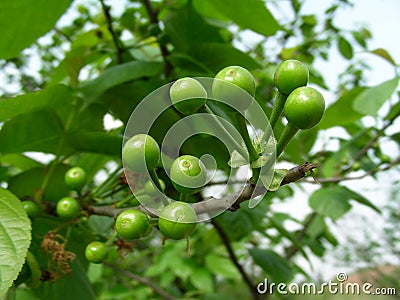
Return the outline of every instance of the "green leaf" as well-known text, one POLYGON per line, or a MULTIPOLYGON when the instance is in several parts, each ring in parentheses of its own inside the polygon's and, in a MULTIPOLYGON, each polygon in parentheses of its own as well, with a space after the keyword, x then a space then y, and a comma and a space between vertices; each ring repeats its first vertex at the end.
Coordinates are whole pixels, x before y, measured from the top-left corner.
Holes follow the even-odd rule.
MULTIPOLYGON (((264 186, 270 191, 274 191, 278 190, 280 186, 282 181, 288 172, 288 170, 286 169, 275 169, 274 171, 273 178, 271 183, 267 182, 269 183, 269 186, 264 186)), ((261 175, 261 179, 264 184, 263 178, 261 175)), ((269 177, 268 178, 269 180, 269 177)))
POLYGON ((349 60, 353 57, 353 49, 351 45, 344 37, 340 36, 339 35, 338 42, 338 47, 339 51, 343 57, 349 60))
POLYGON ((97 78, 93 80, 83 84, 80 88, 80 92, 84 95, 85 103, 87 105, 94 101, 106 91, 112 87, 116 86, 125 82, 133 80, 144 77, 149 77, 154 76, 162 72, 163 68, 163 63, 151 62, 133 61, 124 64, 115 66, 108 69, 102 74, 97 78))
POLYGON ((353 37, 357 42, 358 44, 364 48, 367 48, 366 38, 361 32, 357 31, 353 31, 351 32, 353 37))
POLYGON ((377 115, 379 108, 384 104, 387 99, 389 99, 394 92, 398 85, 399 81, 399 77, 395 77, 376 86, 368 88, 358 95, 354 101, 352 106, 354 110, 360 113, 373 116, 377 115))
POLYGON ((388 51, 382 48, 378 48, 369 52, 376 55, 384 59, 390 63, 391 64, 395 66, 396 66, 396 63, 392 56, 390 55, 388 51))
POLYGON ((39 288, 34 291, 39 297, 39 299, 50 299, 67 300, 76 299, 95 300, 96 298, 94 292, 87 276, 85 270, 77 258, 71 264, 72 272, 70 276, 64 276, 64 278, 59 278, 54 282, 43 282, 39 288))
MULTIPOLYGON (((44 167, 36 167, 38 168, 33 168, 19 174, 11 178, 8 183, 8 189, 12 192, 18 197, 22 199, 26 197, 34 197, 37 190, 41 187, 48 169, 44 167)), ((63 165, 59 165, 55 168, 54 172, 50 178, 47 188, 44 195, 44 199, 55 202, 65 196, 69 194, 70 190, 66 188, 65 184, 64 179, 65 172, 69 169, 69 166, 63 165)))
POLYGON ((253 249, 249 249, 249 253, 253 258, 255 263, 261 267, 271 278, 273 282, 282 283, 290 281, 293 277, 293 271, 287 260, 282 257, 273 251, 271 250, 267 250, 255 248, 251 248, 253 249))
POLYGON ((17 277, 22 268, 31 240, 31 223, 25 212, 20 200, 8 190, 0 188, 0 238, 1 242, 0 253, 1 260, 0 261, 0 298, 3 297, 12 283, 17 277))
POLYGON ((2 0, 0 3, 0 28, 3 28, 0 35, 0 58, 7 59, 18 56, 23 49, 29 46, 38 38, 52 29, 56 22, 71 4, 72 0, 47 1, 45 0, 20 0, 16 1, 10 0, 2 0))
POLYGON ((17 96, 17 97, 5 99, 0 101, 0 121, 4 121, 12 118, 17 115, 34 111, 35 110, 41 110, 51 108, 60 110, 72 101, 72 96, 71 89, 64 85, 55 85, 38 92, 33 92, 17 96))
POLYGON ((79 133, 68 134, 66 137, 67 143, 73 148, 78 151, 96 153, 109 155, 120 158, 122 149, 122 137, 111 133, 101 132, 81 132, 79 133))
POLYGON ((316 191, 310 196, 309 200, 309 204, 312 209, 322 215, 330 217, 334 221, 339 218, 349 210, 353 207, 349 204, 350 196, 346 189, 341 186, 334 186, 332 187, 325 187, 320 189, 316 191))
POLYGON ((218 10, 220 12, 226 16, 242 28, 250 29, 265 36, 272 36, 281 28, 273 16, 266 7, 264 2, 259 0, 248 0, 244 1, 240 0, 204 0, 211 2, 218 10))
POLYGON ((358 193, 346 187, 340 187, 348 193, 349 198, 358 202, 374 210, 378 213, 381 213, 380 209, 367 199, 358 193))
POLYGON ((163 22, 165 26, 165 29, 169 37, 171 42, 175 47, 175 49, 182 53, 188 53, 189 49, 193 48, 204 43, 223 43, 224 41, 217 28, 207 24, 200 14, 189 4, 177 10, 172 11, 163 18, 163 22))
POLYGON ((238 168, 245 165, 248 165, 249 163, 238 151, 234 150, 231 155, 230 160, 229 159, 228 165, 233 168, 238 168))
POLYGON ((226 232, 230 240, 235 241, 240 240, 250 234, 254 229, 252 220, 252 216, 245 213, 240 210, 234 213, 229 211, 225 212, 216 218, 216 221, 224 228, 230 228, 226 232))
POLYGON ((0 153, 11 153, 29 151, 36 151, 48 153, 56 153, 60 139, 64 133, 62 124, 56 113, 50 110, 41 110, 19 115, 10 120, 5 122, 0 132, 0 140, 2 141, 0 145, 0 153))
POLYGON ((194 287, 201 291, 203 291, 207 293, 213 293, 214 291, 214 284, 213 277, 209 270, 206 268, 198 268, 191 274, 190 281, 194 287))
POLYGON ((11 166, 18 169, 22 171, 24 171, 32 168, 42 166, 40 165, 42 164, 37 161, 22 154, 16 153, 12 153, 14 154, 10 154, 2 155, 0 158, 0 164, 3 165, 11 166))
POLYGON ((328 107, 321 121, 317 127, 321 129, 326 129, 331 127, 340 126, 344 125, 348 123, 353 122, 361 118, 364 115, 353 108, 353 101, 367 88, 360 87, 356 87, 341 95, 333 104, 328 107))
POLYGON ((216 275, 222 276, 223 278, 230 279, 238 280, 240 277, 240 275, 235 267, 231 261, 227 258, 215 254, 211 254, 207 256, 206 257, 206 263, 207 269, 216 275))
POLYGON ((210 69, 216 72, 229 65, 239 65, 251 70, 255 69, 260 67, 260 64, 257 62, 250 56, 235 48, 231 46, 226 44, 206 42, 195 46, 191 48, 191 52, 192 56, 206 65, 210 69))

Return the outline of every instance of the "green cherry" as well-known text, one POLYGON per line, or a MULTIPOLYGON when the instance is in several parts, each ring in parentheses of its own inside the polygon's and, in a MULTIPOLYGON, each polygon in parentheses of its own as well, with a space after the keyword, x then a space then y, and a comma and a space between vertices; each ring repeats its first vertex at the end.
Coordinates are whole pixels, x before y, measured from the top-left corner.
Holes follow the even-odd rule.
POLYGON ((183 155, 174 160, 171 166, 170 171, 170 176, 172 183, 177 191, 183 194, 190 194, 198 192, 200 188, 204 186, 207 180, 206 175, 206 169, 203 163, 197 157, 189 155, 183 155))
POLYGON ((217 73, 212 85, 213 100, 224 102, 230 106, 229 110, 235 109, 240 112, 244 112, 250 104, 255 94, 256 87, 255 84, 255 80, 252 74, 246 69, 240 66, 228 66, 217 73))
POLYGON ((123 146, 122 155, 122 159, 124 163, 132 172, 139 173, 146 173, 147 171, 156 167, 160 159, 160 149, 156 141, 150 136, 146 134, 137 134, 129 139, 123 146))
POLYGON ((284 107, 284 112, 287 119, 289 123, 300 129, 309 129, 313 127, 318 124, 322 117, 324 113, 325 107, 325 102, 322 94, 313 88, 309 87, 299 87, 289 94, 284 107))
POLYGON ((81 190, 86 183, 86 172, 80 167, 73 167, 68 170, 65 174, 65 183, 68 188, 72 190, 79 191, 81 190))
POLYGON ((171 86, 169 92, 170 94, 170 98, 172 103, 177 110, 183 114, 187 115, 192 114, 198 111, 202 107, 206 104, 207 97, 207 93, 205 89, 200 82, 192 78, 187 77, 176 80, 171 86))
POLYGON ((283 94, 288 95, 297 88, 302 86, 306 86, 309 78, 309 71, 306 65, 299 61, 291 59, 292 60, 286 60, 281 63, 276 70, 274 76, 274 83, 279 92, 283 94))
POLYGON ((158 224, 160 232, 166 237, 172 239, 178 240, 181 239, 186 238, 193 232, 196 227, 197 217, 196 213, 190 204, 184 202, 176 201, 164 207, 161 213, 158 220, 158 224))
POLYGON ((68 219, 72 219, 78 216, 80 212, 80 206, 79 202, 75 199, 70 197, 64 197, 57 202, 56 209, 57 213, 61 218, 68 219))
POLYGON ((115 228, 118 234, 122 237, 128 239, 136 239, 144 237, 149 231, 150 224, 148 215, 136 209, 128 209, 119 214, 116 220, 115 228))
POLYGON ((108 256, 108 247, 104 243, 97 241, 92 241, 94 242, 89 243, 85 249, 85 256, 88 261, 92 263, 100 263, 104 261, 108 256))

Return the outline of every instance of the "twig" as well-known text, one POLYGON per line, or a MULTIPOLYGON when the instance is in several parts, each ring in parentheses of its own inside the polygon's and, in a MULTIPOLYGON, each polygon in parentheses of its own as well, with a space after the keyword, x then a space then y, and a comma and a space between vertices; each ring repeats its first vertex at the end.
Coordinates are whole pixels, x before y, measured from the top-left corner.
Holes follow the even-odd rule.
MULTIPOLYGON (((256 288, 252 281, 245 271, 241 264, 239 263, 238 259, 235 254, 228 237, 221 226, 214 220, 211 221, 211 222, 216 230, 224 245, 229 255, 230 259, 237 269, 241 275, 243 280, 246 284, 251 294, 253 299, 256 300, 261 299, 261 295, 257 292, 256 288)), ((266 299, 266 295, 264 295, 262 299, 266 299)))
POLYGON ((134 273, 124 270, 121 269, 113 265, 108 263, 103 263, 108 267, 109 267, 115 271, 131 279, 138 281, 138 282, 151 288, 154 292, 158 294, 165 299, 170 300, 177 300, 177 299, 163 290, 148 279, 149 278, 142 277, 134 273))
MULTIPOLYGON (((154 10, 151 4, 150 0, 141 0, 141 1, 145 8, 149 17, 150 23, 159 27, 159 22, 157 14, 157 11, 154 10)), ((165 44, 158 42, 165 66, 164 73, 167 78, 170 74, 172 70, 172 66, 168 60, 169 52, 165 44)))
MULTIPOLYGON (((398 116, 399 116, 400 112, 398 114, 394 116, 390 119, 387 122, 379 131, 378 129, 378 133, 374 135, 371 139, 355 156, 353 160, 353 162, 357 161, 366 154, 369 149, 373 146, 384 133, 384 132, 387 128, 391 126, 398 116)), ((349 166, 342 170, 341 174, 343 174, 347 172, 351 169, 351 165, 349 165, 349 166)))
MULTIPOLYGON (((296 237, 297 242, 301 242, 310 226, 315 218, 316 218, 318 214, 315 212, 314 212, 310 214, 309 218, 305 224, 304 225, 300 232, 299 231, 296 237)), ((287 247, 285 258, 288 259, 292 258, 300 249, 295 245, 293 245, 288 248, 287 247)))
POLYGON ((112 23, 112 17, 110 13, 110 7, 105 4, 103 0, 99 0, 101 4, 103 11, 107 21, 108 27, 108 29, 112 37, 114 45, 116 49, 117 53, 117 63, 119 64, 123 63, 123 55, 124 49, 120 46, 120 42, 113 28, 112 23))
MULTIPOLYGON (((263 187, 256 187, 251 180, 250 180, 242 190, 224 197, 218 198, 210 197, 203 200, 192 205, 197 214, 202 214, 206 213, 210 214, 222 211, 228 208, 229 210, 234 211, 240 208, 240 203, 260 195, 268 191, 263 187)), ((281 183, 281 186, 297 181, 305 177, 307 172, 315 168, 318 165, 314 164, 305 163, 289 170, 281 183)), ((113 206, 91 206, 89 209, 89 214, 103 215, 112 217, 116 217, 120 213, 129 208, 116 208, 113 206)), ((135 207, 135 208, 152 215, 155 215, 142 206, 135 207)))
MULTIPOLYGON (((388 164, 381 168, 376 168, 364 173, 364 174, 357 176, 340 177, 336 177, 324 178, 318 179, 319 183, 338 183, 342 181, 357 180, 359 180, 369 176, 375 175, 376 173, 388 170, 397 165, 400 163, 400 156, 388 164)), ((302 182, 310 183, 314 183, 316 182, 306 180, 302 182)))

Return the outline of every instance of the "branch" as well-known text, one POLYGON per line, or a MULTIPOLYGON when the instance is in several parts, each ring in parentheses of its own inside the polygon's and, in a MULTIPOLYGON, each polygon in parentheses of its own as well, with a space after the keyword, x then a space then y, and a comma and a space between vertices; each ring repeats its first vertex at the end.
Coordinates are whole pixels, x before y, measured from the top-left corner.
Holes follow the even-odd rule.
MULTIPOLYGON (((203 199, 202 201, 192 204, 193 207, 197 214, 202 214, 206 213, 211 214, 215 212, 221 212, 227 208, 232 211, 235 211, 240 208, 240 203, 260 195, 268 191, 263 187, 256 187, 252 181, 250 180, 242 190, 224 197, 218 198, 211 197, 203 199)), ((282 181, 281 186, 297 181, 305 177, 306 173, 317 167, 317 165, 306 163, 303 164, 290 169, 282 181)), ((121 212, 130 208, 116 208, 113 206, 89 206, 89 214, 101 215, 113 217, 115 218, 121 212)), ((152 216, 156 217, 155 213, 150 211, 143 206, 139 206, 134 209, 138 209, 152 216)))
MULTIPOLYGON (((373 136, 369 142, 356 154, 353 160, 353 162, 357 161, 366 154, 369 149, 373 147, 373 146, 384 133, 385 130, 393 124, 396 119, 400 114, 400 112, 387 121, 385 125, 379 130, 378 129, 378 133, 373 136)), ((350 165, 344 169, 341 173, 343 174, 347 172, 351 169, 351 165, 350 165)))
POLYGON ((177 300, 177 299, 160 288, 148 279, 149 278, 142 277, 136 274, 120 269, 117 267, 111 264, 107 263, 102 263, 116 272, 117 272, 131 279, 138 281, 138 282, 151 288, 154 292, 158 294, 165 299, 170 300, 177 300))
MULTIPOLYGON (((309 217, 309 218, 307 221, 304 225, 301 231, 299 232, 298 233, 296 237, 297 242, 299 242, 299 244, 306 234, 307 231, 310 226, 315 218, 316 218, 318 214, 315 212, 313 212, 309 217)), ((295 245, 293 245, 288 248, 287 247, 285 258, 288 259, 292 258, 300 249, 295 245)))
MULTIPOLYGON (((235 193, 218 199, 213 197, 207 198, 200 202, 194 203, 192 206, 198 214, 207 213, 211 213, 221 211, 227 207, 231 210, 234 211, 240 208, 240 203, 263 194, 268 191, 263 187, 255 186, 253 182, 249 181, 247 185, 242 190, 235 193)), ((315 164, 310 164, 306 162, 303 164, 290 169, 282 181, 281 186, 285 185, 289 183, 295 182, 305 177, 307 173, 318 166, 315 164)))
MULTIPOLYGON (((397 165, 400 163, 400 155, 398 158, 381 168, 377 168, 364 173, 364 174, 357 176, 340 177, 336 177, 324 178, 318 179, 319 183, 338 183, 342 181, 357 180, 358 180, 362 179, 366 177, 375 175, 377 173, 388 170, 397 165)), ((310 181, 305 181, 303 182, 310 183, 314 183, 316 182, 310 181)))
POLYGON ((108 29, 112 37, 114 45, 116 49, 117 53, 117 61, 120 65, 123 61, 123 54, 124 50, 120 45, 120 44, 119 40, 113 28, 112 23, 112 17, 110 13, 110 7, 105 4, 103 0, 99 0, 101 4, 108 25, 108 29))
MULTIPOLYGON (((149 17, 150 23, 157 26, 159 29, 159 22, 157 14, 157 11, 154 10, 151 4, 150 0, 141 0, 141 1, 145 8, 149 17)), ((169 52, 165 44, 161 43, 158 41, 159 46, 165 65, 164 73, 167 78, 170 74, 172 70, 172 66, 168 60, 169 52)))
MULTIPOLYGON (((250 278, 245 271, 242 266, 239 262, 238 259, 235 254, 228 237, 224 231, 215 220, 212 220, 211 222, 216 230, 224 245, 229 255, 230 259, 233 263, 241 275, 243 280, 246 284, 251 294, 253 299, 256 300, 261 299, 261 295, 257 293, 256 287, 255 286, 252 282, 250 278)), ((266 296, 263 296, 263 299, 266 299, 266 296)))

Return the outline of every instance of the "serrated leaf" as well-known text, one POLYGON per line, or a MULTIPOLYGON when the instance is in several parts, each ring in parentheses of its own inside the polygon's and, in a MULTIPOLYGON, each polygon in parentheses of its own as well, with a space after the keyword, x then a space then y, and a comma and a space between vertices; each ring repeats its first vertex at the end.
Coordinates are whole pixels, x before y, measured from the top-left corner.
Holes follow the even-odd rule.
POLYGON ((229 166, 233 168, 238 168, 245 165, 248 165, 249 163, 238 151, 234 150, 231 155, 231 157, 228 163, 229 166))
POLYGON ((32 44, 35 40, 53 28, 56 22, 71 4, 72 0, 46 1, 48 0, 20 0, 16 1, 10 0, 2 0, 0 3, 0 28, 7 28, 7 30, 2 30, 0 34, 0 58, 7 59, 18 56, 21 51, 32 44))
POLYGON ((268 157, 267 157, 263 155, 261 156, 259 156, 259 158, 251 163, 250 166, 252 168, 260 168, 264 166, 268 161, 268 157))
POLYGON ((261 267, 264 271, 267 274, 271 277, 272 281, 278 283, 282 283, 287 282, 291 280, 294 274, 292 269, 287 260, 282 257, 273 251, 269 250, 254 248, 249 250, 250 255, 253 257, 255 263, 261 267))
POLYGON ((353 105, 353 109, 358 112, 363 114, 375 116, 378 112, 381 107, 387 99, 389 99, 394 92, 398 85, 399 81, 399 77, 395 77, 378 85, 368 88, 359 94, 354 100, 353 105))
POLYGON ((0 298, 3 297, 12 283, 17 277, 25 261, 26 254, 30 244, 31 238, 31 223, 25 212, 20 200, 8 190, 0 188, 0 238, 1 242, 0 251, 0 298))
POLYGON ((353 56, 353 49, 351 45, 344 37, 340 36, 339 35, 338 42, 338 47, 339 51, 343 57, 347 59, 351 59, 353 56))
POLYGON ((382 48, 377 48, 377 49, 370 51, 372 53, 384 59, 390 63, 391 64, 395 66, 396 66, 396 63, 392 56, 390 55, 388 51, 382 48))
MULTIPOLYGON (((266 188, 270 191, 275 191, 280 188, 281 183, 288 172, 288 170, 286 169, 275 169, 274 172, 272 180, 268 187, 267 185, 266 188)), ((264 184, 264 181, 263 182, 264 184)))

